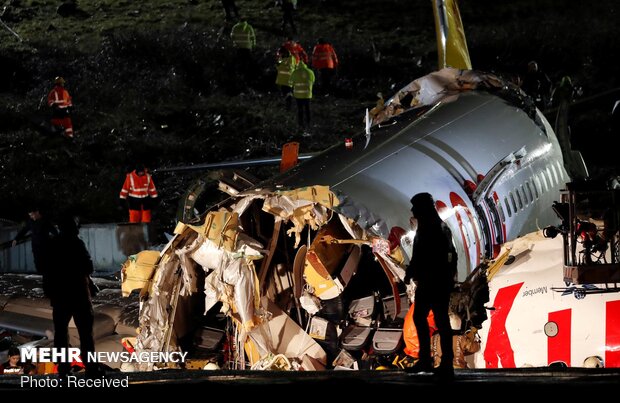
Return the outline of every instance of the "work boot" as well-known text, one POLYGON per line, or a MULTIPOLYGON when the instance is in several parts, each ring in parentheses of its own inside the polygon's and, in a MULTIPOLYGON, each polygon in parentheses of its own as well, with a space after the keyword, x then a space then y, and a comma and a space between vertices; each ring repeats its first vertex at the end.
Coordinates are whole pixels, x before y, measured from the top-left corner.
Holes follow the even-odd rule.
POLYGON ((419 359, 413 366, 406 368, 405 367, 405 372, 410 373, 419 373, 426 372, 431 373, 433 370, 433 366, 431 361, 430 360, 419 359))

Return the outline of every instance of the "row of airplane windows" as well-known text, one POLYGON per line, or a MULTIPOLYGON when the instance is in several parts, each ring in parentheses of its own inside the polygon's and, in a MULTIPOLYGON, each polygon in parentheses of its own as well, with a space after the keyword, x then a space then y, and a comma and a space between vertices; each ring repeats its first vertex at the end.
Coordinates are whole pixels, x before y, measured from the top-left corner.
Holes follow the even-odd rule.
MULTIPOLYGON (((543 171, 532 176, 521 185, 513 190, 508 192, 508 195, 504 197, 504 204, 509 217, 524 209, 531 202, 538 199, 543 192, 547 192, 551 189, 559 187, 561 182, 565 180, 562 168, 559 161, 556 161, 557 167, 553 164, 547 165, 543 171)), ((502 220, 505 221, 504 212, 502 206, 498 204, 498 207, 502 220)))

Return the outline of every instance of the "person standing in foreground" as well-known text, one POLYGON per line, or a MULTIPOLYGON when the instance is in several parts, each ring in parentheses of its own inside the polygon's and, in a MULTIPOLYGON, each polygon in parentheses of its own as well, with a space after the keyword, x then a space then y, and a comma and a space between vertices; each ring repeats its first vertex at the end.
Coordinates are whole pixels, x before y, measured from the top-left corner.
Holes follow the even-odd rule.
MULTIPOLYGON (((102 375, 96 362, 88 362, 88 355, 95 352, 93 334, 94 316, 89 285, 90 281, 90 275, 93 271, 93 264, 89 253, 83 241, 78 237, 79 231, 75 218, 71 215, 65 213, 59 221, 59 235, 53 242, 54 249, 53 268, 44 275, 44 281, 48 284, 47 295, 53 308, 54 338, 54 348, 69 348, 68 329, 69 321, 73 318, 79 334, 81 358, 86 368, 86 377, 94 377, 102 375)), ((71 363, 63 362, 58 364, 58 372, 61 379, 69 374, 71 363)))
POLYGON ((18 231, 11 245, 14 247, 29 234, 31 235, 31 246, 36 272, 42 275, 48 270, 49 262, 50 240, 59 234, 54 226, 40 210, 39 206, 33 206, 28 209, 29 219, 23 227, 18 231))
POLYGON ((149 223, 151 220, 152 199, 157 198, 158 194, 152 178, 150 174, 144 165, 138 165, 138 167, 131 172, 127 174, 119 196, 121 200, 127 199, 129 210, 129 223, 149 223))
POLYGON ((72 99, 68 92, 64 87, 65 81, 63 77, 56 77, 54 83, 55 85, 49 93, 47 98, 48 106, 52 108, 52 114, 51 125, 63 134, 67 138, 72 139, 74 135, 71 117, 72 99))
POLYGON ((411 261, 406 271, 405 284, 412 280, 418 285, 415 291, 415 305, 413 318, 419 340, 419 359, 409 371, 414 372, 429 372, 433 370, 430 345, 429 326, 427 320, 428 314, 432 310, 440 334, 442 354, 441 363, 437 369, 438 375, 443 379, 449 380, 454 376, 453 359, 452 331, 449 319, 449 309, 450 295, 454 287, 457 267, 457 254, 452 242, 452 235, 450 230, 438 215, 432 196, 428 193, 419 193, 411 198, 411 211, 417 222, 417 228, 414 240, 411 261))

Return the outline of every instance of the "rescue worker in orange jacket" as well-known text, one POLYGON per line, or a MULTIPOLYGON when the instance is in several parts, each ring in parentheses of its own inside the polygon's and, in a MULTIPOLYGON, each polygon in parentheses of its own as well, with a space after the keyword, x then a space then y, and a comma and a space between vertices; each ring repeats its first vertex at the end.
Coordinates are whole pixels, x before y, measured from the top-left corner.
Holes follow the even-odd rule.
POLYGON ((63 132, 63 135, 69 138, 74 138, 72 122, 70 117, 72 104, 72 99, 68 92, 64 87, 65 81, 62 77, 55 77, 55 86, 49 93, 47 98, 48 106, 52 108, 52 116, 51 123, 54 128, 63 132))
POLYGON ((126 178, 119 196, 122 199, 127 199, 129 208, 129 223, 149 223, 151 220, 151 211, 153 199, 157 198, 158 194, 153 181, 152 177, 144 165, 139 165, 136 169, 126 175, 126 178))
POLYGON ((330 90, 332 78, 339 63, 336 53, 332 45, 328 43, 325 39, 319 37, 317 45, 313 48, 312 57, 312 67, 319 72, 322 91, 326 93, 330 90))
MULTIPOLYGON (((307 64, 308 62, 308 56, 306 52, 302 46, 296 41, 292 37, 288 37, 286 41, 282 45, 282 47, 286 48, 290 54, 294 56, 297 62, 302 61, 307 64)), ((277 56, 278 60, 284 56, 278 51, 277 56)))

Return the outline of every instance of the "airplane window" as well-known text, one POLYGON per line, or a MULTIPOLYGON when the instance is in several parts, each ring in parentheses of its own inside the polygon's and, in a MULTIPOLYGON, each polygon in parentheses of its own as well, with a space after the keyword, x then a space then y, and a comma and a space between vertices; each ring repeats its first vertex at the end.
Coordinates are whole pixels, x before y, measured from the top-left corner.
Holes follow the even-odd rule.
MULTIPOLYGON (((526 185, 525 187, 528 195, 531 201, 533 202, 535 198, 534 197, 534 193, 532 190, 532 186, 529 181, 526 181, 525 184, 526 185)), ((537 195, 536 196, 537 198, 537 195)))
POLYGON ((561 180, 565 180, 565 179, 562 167, 559 161, 556 161, 557 169, 558 167, 559 176, 561 180))
POLYGON ((500 201, 498 199, 497 203, 497 207, 500 217, 501 221, 503 222, 507 221, 505 219, 505 215, 500 201))
POLYGON ((538 199, 540 195, 538 190, 541 186, 538 177, 534 175, 532 178, 532 183, 534 190, 536 199, 538 199))
POLYGON ((552 177, 551 172, 548 166, 547 166, 545 170, 551 188, 555 187, 554 186, 553 178, 552 177))
POLYGON ((519 208, 519 209, 523 209, 523 199, 520 192, 518 188, 516 188, 515 191, 516 197, 517 195, 517 200, 519 208))
POLYGON ((525 185, 521 185, 521 193, 523 193, 524 203, 527 207, 527 205, 531 199, 531 194, 527 191, 527 187, 525 185))
POLYGON ((507 197, 505 197, 504 200, 504 204, 505 204, 508 215, 510 217, 512 216, 512 212, 509 204, 508 201, 507 197))
MULTIPOLYGON (((549 190, 549 186, 548 186, 544 172, 541 172, 540 174, 541 180, 544 185, 545 191, 547 191, 549 190)), ((541 189, 542 191, 542 186, 541 189)))
POLYGON ((552 163, 551 168, 552 172, 555 179, 556 184, 558 184, 559 185, 560 183, 556 169, 556 168, 552 163))
POLYGON ((518 211, 514 196, 512 192, 509 192, 509 193, 511 200, 513 209, 515 213, 516 215, 518 211))

